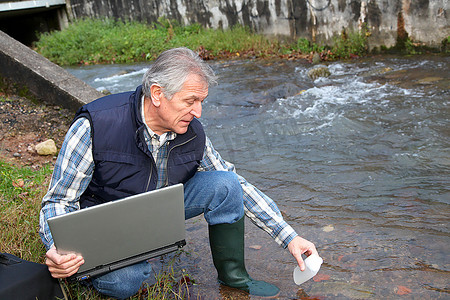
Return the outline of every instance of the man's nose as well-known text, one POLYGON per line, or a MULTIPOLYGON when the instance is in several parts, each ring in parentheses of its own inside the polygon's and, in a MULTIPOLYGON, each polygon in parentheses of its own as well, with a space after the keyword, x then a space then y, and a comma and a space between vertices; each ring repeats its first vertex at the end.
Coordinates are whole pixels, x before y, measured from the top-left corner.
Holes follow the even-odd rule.
POLYGON ((199 118, 201 117, 202 109, 202 102, 200 101, 195 101, 194 105, 191 111, 191 113, 194 117, 199 118))

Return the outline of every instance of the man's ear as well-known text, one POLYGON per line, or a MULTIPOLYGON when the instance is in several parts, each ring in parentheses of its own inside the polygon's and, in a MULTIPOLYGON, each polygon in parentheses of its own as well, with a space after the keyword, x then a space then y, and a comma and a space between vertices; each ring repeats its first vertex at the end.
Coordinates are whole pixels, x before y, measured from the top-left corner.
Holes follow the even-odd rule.
POLYGON ((151 94, 151 100, 152 102, 155 107, 159 107, 160 106, 163 95, 162 88, 157 84, 152 84, 150 88, 151 94))

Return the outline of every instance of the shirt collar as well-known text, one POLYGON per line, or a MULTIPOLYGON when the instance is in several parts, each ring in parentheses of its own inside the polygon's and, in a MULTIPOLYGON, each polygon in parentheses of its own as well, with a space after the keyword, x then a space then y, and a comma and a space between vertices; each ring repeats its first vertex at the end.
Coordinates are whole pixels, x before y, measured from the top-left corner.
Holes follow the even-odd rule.
POLYGON ((167 140, 172 140, 176 138, 177 134, 174 132, 168 132, 164 133, 161 135, 159 135, 152 131, 145 121, 144 104, 144 100, 145 96, 143 94, 141 100, 141 105, 140 109, 141 117, 149 135, 151 138, 156 140, 160 142, 160 145, 165 144, 163 143, 167 140))

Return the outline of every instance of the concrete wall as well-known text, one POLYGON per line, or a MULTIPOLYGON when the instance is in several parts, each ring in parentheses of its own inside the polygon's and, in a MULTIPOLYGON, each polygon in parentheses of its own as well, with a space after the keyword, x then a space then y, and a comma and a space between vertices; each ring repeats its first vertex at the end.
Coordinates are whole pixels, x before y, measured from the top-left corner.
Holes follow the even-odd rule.
POLYGON ((75 111, 83 105, 103 96, 99 91, 73 76, 67 71, 56 65, 0 30, 0 76, 5 78, 21 87, 25 87, 38 99, 44 102, 55 104, 75 111))
POLYGON ((350 30, 358 30, 363 23, 367 24, 372 34, 369 40, 371 46, 383 45, 392 46, 396 43, 398 18, 401 12, 404 22, 404 28, 412 40, 425 43, 430 46, 439 46, 442 40, 450 36, 450 29, 448 20, 449 8, 448 0, 284 0, 127 0, 71 0, 67 2, 73 18, 90 17, 109 17, 153 22, 162 16, 188 24, 196 22, 208 27, 217 28, 227 28, 238 23, 246 25, 260 33, 271 35, 278 35, 296 38, 303 37, 318 43, 330 43, 333 36, 341 33, 343 29, 350 30))

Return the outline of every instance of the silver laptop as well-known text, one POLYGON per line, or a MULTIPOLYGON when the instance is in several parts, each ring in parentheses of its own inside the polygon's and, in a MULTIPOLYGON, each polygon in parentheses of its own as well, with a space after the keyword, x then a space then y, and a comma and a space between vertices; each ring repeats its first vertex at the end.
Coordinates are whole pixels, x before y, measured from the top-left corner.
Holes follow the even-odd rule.
POLYGON ((85 262, 71 279, 82 280, 95 276, 157 256, 177 250, 186 244, 185 239, 184 192, 182 183, 172 186, 132 196, 48 219, 48 222, 57 251, 62 254, 75 253, 82 255, 85 262))

